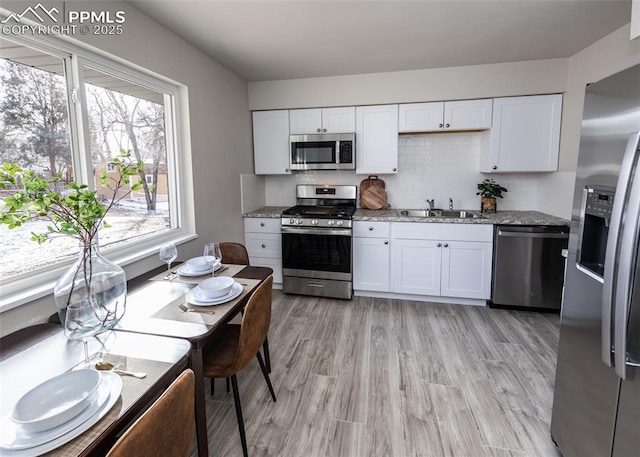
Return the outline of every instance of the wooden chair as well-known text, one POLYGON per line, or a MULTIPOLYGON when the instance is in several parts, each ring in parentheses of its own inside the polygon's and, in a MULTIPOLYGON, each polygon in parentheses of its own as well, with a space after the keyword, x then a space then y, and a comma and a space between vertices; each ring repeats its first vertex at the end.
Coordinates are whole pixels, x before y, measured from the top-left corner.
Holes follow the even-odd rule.
MULTIPOLYGON (((222 257, 222 263, 226 263, 242 265, 250 265, 249 256, 246 248, 243 244, 234 242, 221 242, 220 246, 222 257)), ((270 355, 269 353, 268 338, 265 338, 263 345, 264 358, 268 373, 271 373, 270 355)))
POLYGON ((245 432, 236 374, 246 366, 256 356, 274 403, 276 398, 268 373, 260 352, 260 347, 265 338, 269 328, 271 316, 271 300, 273 276, 270 277, 260 285, 249 299, 244 311, 241 324, 226 324, 220 331, 220 337, 204 348, 203 357, 203 372, 205 377, 216 378, 231 378, 236 414, 244 457, 248 456, 245 432))
POLYGON ((195 415, 194 411, 195 391, 195 378, 192 369, 187 369, 178 377, 156 401, 133 424, 117 441, 108 453, 106 457, 155 457, 160 456, 185 457, 189 455, 195 436, 195 415))

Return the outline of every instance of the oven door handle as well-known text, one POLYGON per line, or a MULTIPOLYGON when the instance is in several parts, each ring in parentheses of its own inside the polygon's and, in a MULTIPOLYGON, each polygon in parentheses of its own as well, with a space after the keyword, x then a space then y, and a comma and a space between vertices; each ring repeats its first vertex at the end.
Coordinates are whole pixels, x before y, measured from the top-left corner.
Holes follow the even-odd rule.
POLYGON ((352 236, 352 230, 350 229, 319 228, 313 228, 291 227, 281 227, 281 234, 302 234, 319 235, 342 236, 352 236))

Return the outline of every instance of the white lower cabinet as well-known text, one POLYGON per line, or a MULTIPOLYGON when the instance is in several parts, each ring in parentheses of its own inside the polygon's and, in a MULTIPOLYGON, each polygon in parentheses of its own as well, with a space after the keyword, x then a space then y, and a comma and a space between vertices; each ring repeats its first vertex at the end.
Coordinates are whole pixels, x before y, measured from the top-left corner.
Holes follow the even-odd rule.
POLYGON ((251 265, 256 266, 262 266, 272 268, 275 284, 282 284, 282 263, 281 240, 281 226, 280 219, 276 218, 244 218, 245 234, 245 243, 249 256, 251 265))
POLYGON ((410 294, 477 299, 490 299, 493 225, 416 223, 392 223, 392 244, 391 263, 393 292, 410 294))
POLYGON ((390 292, 390 243, 389 239, 390 227, 390 222, 378 222, 354 221, 353 252, 353 290, 390 292))

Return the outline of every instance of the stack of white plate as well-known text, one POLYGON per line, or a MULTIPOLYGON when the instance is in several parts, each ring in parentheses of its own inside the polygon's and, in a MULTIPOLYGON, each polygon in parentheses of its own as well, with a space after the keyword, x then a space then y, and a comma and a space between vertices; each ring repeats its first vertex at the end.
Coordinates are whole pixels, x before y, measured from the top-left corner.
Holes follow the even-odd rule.
POLYGON ((185 298, 188 303, 197 306, 209 306, 223 304, 239 296, 243 290, 243 286, 229 277, 217 277, 208 279, 202 282, 197 286, 188 291, 185 298))
POLYGON ((40 384, 23 395, 9 412, 0 419, 0 455, 23 456, 39 455, 61 446, 82 433, 104 416, 119 398, 122 387, 122 381, 118 375, 108 372, 101 372, 91 369, 82 369, 63 373, 40 384))
POLYGON ((213 271, 217 271, 221 266, 220 262, 215 263, 212 269, 211 265, 212 257, 199 256, 187 260, 177 271, 180 275, 185 276, 199 276, 211 273, 213 271))

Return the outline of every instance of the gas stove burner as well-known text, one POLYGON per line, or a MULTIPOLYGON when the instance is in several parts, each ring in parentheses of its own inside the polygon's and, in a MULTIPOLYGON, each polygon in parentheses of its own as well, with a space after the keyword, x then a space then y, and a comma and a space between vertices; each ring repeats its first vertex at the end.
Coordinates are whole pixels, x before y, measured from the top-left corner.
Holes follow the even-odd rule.
POLYGON ((295 216, 320 218, 350 219, 357 209, 353 206, 308 206, 298 205, 284 210, 282 214, 285 216, 295 216))

